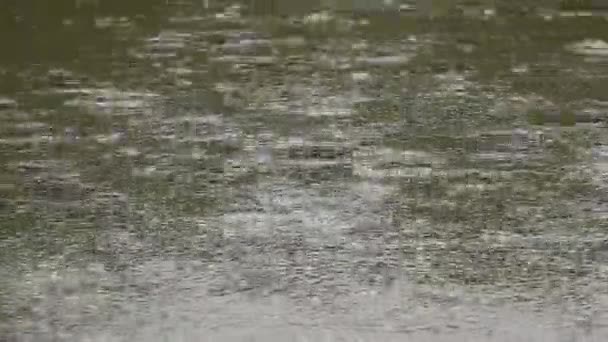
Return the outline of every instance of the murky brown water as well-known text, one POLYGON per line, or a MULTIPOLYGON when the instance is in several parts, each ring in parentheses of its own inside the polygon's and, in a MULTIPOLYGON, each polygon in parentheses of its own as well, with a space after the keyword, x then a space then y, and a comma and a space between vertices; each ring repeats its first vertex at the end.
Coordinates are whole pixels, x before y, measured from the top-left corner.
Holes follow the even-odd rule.
POLYGON ((55 6, 4 4, 0 38, 5 47, 0 64, 0 341, 320 341, 412 340, 419 341, 601 341, 608 335, 608 125, 608 21, 601 10, 588 17, 574 17, 545 8, 540 15, 514 16, 503 7, 468 7, 460 14, 441 4, 416 10, 398 2, 348 1, 250 1, 238 3, 211 0, 199 2, 101 3, 64 1, 55 6))

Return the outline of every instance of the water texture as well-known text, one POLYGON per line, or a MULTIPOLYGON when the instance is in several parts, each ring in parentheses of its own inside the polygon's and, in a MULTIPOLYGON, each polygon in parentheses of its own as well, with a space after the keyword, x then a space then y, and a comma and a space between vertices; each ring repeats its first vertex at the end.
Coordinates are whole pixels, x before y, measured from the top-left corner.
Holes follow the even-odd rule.
POLYGON ((577 4, 565 1, 518 2, 380 1, 95 1, 3 2, 0 12, 0 252, 0 341, 605 341, 608 337, 608 94, 608 9, 601 1, 577 4))

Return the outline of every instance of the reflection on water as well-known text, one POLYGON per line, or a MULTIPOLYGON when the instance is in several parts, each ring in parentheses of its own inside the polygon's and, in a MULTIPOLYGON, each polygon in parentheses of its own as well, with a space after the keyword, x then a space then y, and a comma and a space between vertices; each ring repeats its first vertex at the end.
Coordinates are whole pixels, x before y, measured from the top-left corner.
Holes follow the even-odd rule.
POLYGON ((447 340, 457 336, 470 341, 571 340, 605 339, 608 316, 607 153, 608 101, 606 87, 608 26, 600 7, 592 8, 592 16, 561 16, 559 7, 548 1, 525 7, 521 2, 309 1, 103 1, 63 1, 55 3, 3 2, 0 38, 6 48, 0 59, 0 336, 8 341, 85 340, 231 340, 271 339, 447 340))

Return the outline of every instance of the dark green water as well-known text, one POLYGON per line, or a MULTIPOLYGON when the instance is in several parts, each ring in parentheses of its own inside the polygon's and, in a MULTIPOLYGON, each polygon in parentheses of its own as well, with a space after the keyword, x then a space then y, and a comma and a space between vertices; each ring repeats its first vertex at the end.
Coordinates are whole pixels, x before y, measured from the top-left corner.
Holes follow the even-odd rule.
POLYGON ((0 21, 0 193, 0 341, 245 341, 266 340, 562 341, 603 340, 608 334, 608 146, 608 20, 599 10, 589 17, 566 17, 552 11, 552 20, 499 7, 495 16, 482 5, 459 12, 437 3, 429 12, 398 10, 397 2, 337 1, 246 1, 239 4, 213 1, 119 1, 4 2, 0 21))

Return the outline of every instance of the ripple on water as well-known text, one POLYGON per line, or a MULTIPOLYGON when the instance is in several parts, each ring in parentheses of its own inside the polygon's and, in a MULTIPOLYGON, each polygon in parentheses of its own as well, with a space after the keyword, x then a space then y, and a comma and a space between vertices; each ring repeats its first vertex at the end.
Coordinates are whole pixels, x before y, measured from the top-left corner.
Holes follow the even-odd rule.
POLYGON ((278 61, 277 57, 269 55, 267 56, 254 56, 232 55, 221 55, 223 56, 211 57, 208 60, 212 63, 240 64, 245 65, 267 66, 274 65, 278 61))
POLYGON ((232 236, 265 235, 274 231, 289 235, 294 234, 302 234, 309 238, 316 238, 318 234, 332 236, 346 230, 355 225, 360 218, 367 216, 376 217, 377 213, 369 212, 384 196, 367 196, 368 192, 377 188, 371 187, 356 187, 344 189, 338 188, 326 194, 319 190, 300 187, 288 187, 284 185, 264 184, 264 191, 258 191, 255 195, 260 210, 241 212, 227 213, 222 216, 222 222, 225 233, 232 236), (347 203, 355 207, 350 207, 347 203))
POLYGON ((257 38, 255 33, 250 37, 243 35, 236 37, 229 37, 226 42, 220 45, 214 46, 211 52, 217 54, 227 55, 231 54, 242 55, 256 55, 271 54, 273 51, 273 45, 271 40, 258 37, 257 38))
POLYGON ((602 188, 608 188, 608 146, 600 145, 602 146, 596 146, 592 148, 593 168, 599 173, 596 177, 600 184, 602 184, 602 188))
POLYGON ((355 59, 355 63, 360 66, 377 67, 400 67, 409 63, 411 56, 403 55, 396 55, 392 56, 386 56, 364 57, 359 57, 355 59))
POLYGON ((390 148, 361 147, 354 153, 354 158, 353 173, 359 177, 375 179, 406 178, 426 178, 430 177, 432 173, 447 162, 444 157, 423 151, 402 150, 398 150, 390 148))
POLYGON ((596 39, 586 39, 581 41, 566 44, 565 49, 572 52, 581 55, 598 57, 596 56, 608 57, 608 43, 602 40, 596 39))
POLYGON ((17 107, 17 103, 15 100, 5 97, 0 97, 0 110, 4 110, 13 109, 17 107))
POLYGON ((160 96, 158 94, 143 92, 125 91, 109 88, 92 89, 88 94, 71 99, 64 102, 64 106, 83 108, 95 113, 99 113, 115 115, 129 115, 142 113, 143 109, 152 109, 159 105, 160 96))

